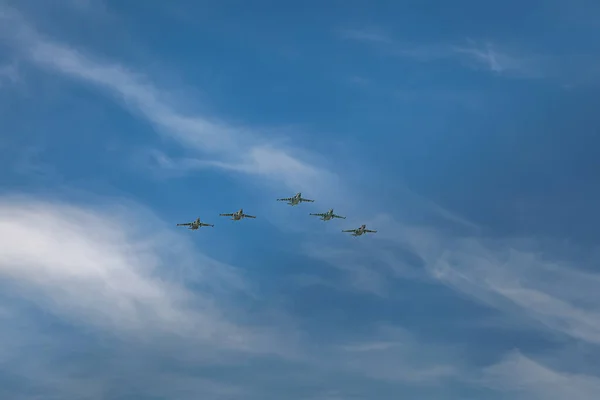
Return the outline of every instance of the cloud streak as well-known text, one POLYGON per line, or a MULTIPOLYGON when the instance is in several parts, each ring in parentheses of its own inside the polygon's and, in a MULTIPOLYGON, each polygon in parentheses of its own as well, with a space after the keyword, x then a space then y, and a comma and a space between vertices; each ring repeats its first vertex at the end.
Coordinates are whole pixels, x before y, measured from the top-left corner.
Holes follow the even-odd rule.
MULTIPOLYGON (((138 335, 155 332, 196 339, 214 345, 241 349, 252 349, 256 344, 249 337, 253 335, 224 316, 231 313, 215 308, 213 294, 224 285, 230 291, 239 289, 239 278, 231 268, 224 266, 231 273, 210 272, 217 264, 206 257, 196 273, 206 274, 204 284, 214 285, 206 294, 192 293, 168 277, 159 277, 165 266, 160 253, 171 247, 186 251, 179 238, 164 232, 142 240, 135 228, 136 222, 125 214, 115 216, 105 213, 94 213, 72 206, 32 201, 26 198, 2 199, 0 206, 0 237, 5 244, 0 252, 0 274, 28 297, 36 299, 42 307, 47 306, 61 315, 72 316, 116 332, 138 335)), ((184 266, 187 260, 170 253, 174 265, 184 266)))
POLYGON ((342 38, 345 39, 358 41, 370 43, 389 44, 393 43, 390 37, 383 33, 374 30, 362 29, 341 29, 335 32, 342 38))
POLYGON ((600 388, 600 379, 595 376, 560 372, 549 368, 525 356, 518 351, 509 354, 498 363, 483 370, 482 384, 505 393, 512 398, 525 399, 567 400, 572 399, 591 400, 595 399, 600 388))
POLYGON ((118 64, 103 62, 68 46, 54 42, 41 36, 16 13, 4 11, 3 22, 19 34, 14 35, 18 40, 20 47, 25 57, 39 66, 91 85, 97 87, 120 101, 129 109, 146 120, 160 132, 184 146, 192 148, 205 156, 200 160, 185 160, 176 164, 180 168, 216 168, 228 171, 260 176, 276 182, 284 184, 293 190, 304 190, 323 182, 322 190, 335 183, 336 177, 330 173, 300 160, 291 149, 266 143, 252 131, 241 127, 235 127, 197 114, 192 116, 182 114, 163 100, 165 91, 158 88, 144 76, 118 64))
POLYGON ((19 79, 18 67, 17 63, 9 63, 11 64, 0 65, 0 88, 5 85, 17 83, 19 79))
POLYGON ((548 257, 542 257, 537 248, 552 248, 541 241, 509 239, 505 240, 494 240, 475 237, 461 238, 452 238, 433 231, 421 231, 420 235, 411 234, 409 229, 400 240, 410 242, 412 248, 425 262, 426 267, 431 276, 443 283, 480 301, 511 314, 526 316, 539 323, 551 331, 596 344, 600 343, 600 297, 595 289, 600 281, 600 275, 581 271, 571 262, 557 262, 548 257))
POLYGON ((337 35, 344 40, 349 40, 368 45, 391 56, 418 62, 435 62, 443 60, 450 60, 461 64, 470 69, 487 71, 499 76, 515 78, 536 79, 558 79, 569 82, 588 83, 597 80, 598 75, 593 72, 600 59, 595 55, 575 54, 569 55, 567 63, 565 57, 559 55, 543 54, 533 51, 525 51, 521 49, 511 49, 488 41, 484 42, 467 38, 466 43, 418 44, 399 41, 376 30, 372 31, 363 29, 336 30, 337 35))

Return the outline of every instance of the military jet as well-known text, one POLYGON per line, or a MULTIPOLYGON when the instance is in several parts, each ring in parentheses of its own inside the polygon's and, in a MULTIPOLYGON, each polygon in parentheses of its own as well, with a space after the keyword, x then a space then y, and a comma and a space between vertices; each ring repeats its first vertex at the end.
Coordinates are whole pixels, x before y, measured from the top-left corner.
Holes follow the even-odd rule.
POLYGON ((346 230, 342 230, 342 232, 352 232, 352 236, 356 236, 354 237, 360 236, 366 233, 375 233, 378 231, 374 230, 370 230, 366 229, 366 225, 362 224, 359 228, 355 229, 346 230))
POLYGON ((288 205, 294 206, 299 204, 303 202, 314 202, 314 200, 306 199, 302 198, 302 194, 300 192, 289 198, 285 198, 277 199, 277 201, 286 201, 288 205))
POLYGON ((346 219, 346 217, 334 214, 333 209, 329 209, 326 213, 310 213, 309 215, 317 216, 321 217, 320 219, 324 221, 327 221, 335 218, 346 219))
POLYGON ((186 223, 178 223, 177 226, 186 226, 189 228, 187 229, 196 230, 200 228, 200 227, 207 226, 214 227, 214 225, 201 222, 199 217, 195 221, 186 223))
POLYGON ((234 213, 219 214, 221 215, 219 216, 226 216, 231 217, 231 219, 236 221, 240 220, 244 218, 255 218, 257 217, 245 214, 244 215, 243 209, 241 209, 234 213))

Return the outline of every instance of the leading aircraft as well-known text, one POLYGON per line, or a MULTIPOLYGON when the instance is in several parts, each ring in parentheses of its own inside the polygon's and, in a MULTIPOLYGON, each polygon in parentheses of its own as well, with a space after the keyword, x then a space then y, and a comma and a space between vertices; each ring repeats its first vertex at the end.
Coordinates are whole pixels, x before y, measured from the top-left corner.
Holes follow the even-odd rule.
POLYGON ((360 236, 366 233, 375 233, 378 231, 374 230, 370 230, 366 229, 366 225, 362 224, 359 228, 355 229, 346 230, 342 230, 342 232, 352 232, 352 236, 356 236, 354 237, 360 236))
POLYGON ((327 221, 336 218, 342 219, 346 219, 346 217, 334 214, 333 209, 331 209, 326 212, 327 213, 310 213, 309 215, 317 216, 321 217, 320 219, 324 221, 327 221))
POLYGON ((306 199, 302 198, 302 194, 300 192, 289 198, 285 198, 277 199, 277 201, 286 201, 288 205, 294 206, 299 204, 303 202, 314 202, 314 200, 306 199))
POLYGON ((214 225, 212 224, 204 223, 200 221, 200 218, 197 218, 195 221, 186 223, 178 223, 177 226, 186 226, 189 228, 187 229, 196 230, 200 228, 200 227, 207 226, 214 227, 214 225))
POLYGON ((256 218, 256 216, 252 216, 250 215, 244 214, 243 209, 241 209, 234 213, 219 214, 221 215, 219 216, 226 216, 231 217, 232 220, 238 221, 244 218, 256 218))

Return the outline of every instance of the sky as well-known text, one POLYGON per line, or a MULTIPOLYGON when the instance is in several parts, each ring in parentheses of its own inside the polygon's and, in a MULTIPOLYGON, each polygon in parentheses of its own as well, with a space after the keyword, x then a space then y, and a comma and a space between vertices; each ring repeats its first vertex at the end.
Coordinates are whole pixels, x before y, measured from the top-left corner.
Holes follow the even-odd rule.
POLYGON ((194 400, 340 400, 416 398, 438 400, 595 400, 600 389, 600 183, 600 101, 600 5, 591 0, 489 1, 232 1, 0 0, 0 398, 15 400, 194 400), (315 202, 292 207, 274 200, 299 193, 315 202), (378 233, 354 238, 340 231, 364 224, 378 233), (324 222, 308 215, 332 209, 347 219, 324 222), (235 222, 218 215, 242 209, 257 219, 235 222), (198 218, 215 226, 192 231, 175 226, 198 218))

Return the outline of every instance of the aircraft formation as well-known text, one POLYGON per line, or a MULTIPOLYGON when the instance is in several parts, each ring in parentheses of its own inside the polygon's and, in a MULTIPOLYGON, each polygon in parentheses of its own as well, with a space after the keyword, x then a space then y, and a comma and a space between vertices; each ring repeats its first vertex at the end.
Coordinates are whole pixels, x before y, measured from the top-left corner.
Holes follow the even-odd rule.
MULTIPOLYGON (((316 200, 307 199, 303 198, 301 193, 298 193, 293 196, 288 198, 281 198, 276 201, 285 201, 287 205, 294 206, 298 205, 304 202, 313 202, 316 200)), ((321 221, 329 221, 333 219, 346 219, 346 217, 335 214, 333 208, 323 213, 310 213, 309 216, 318 216, 321 221)), ((233 213, 223 213, 218 215, 231 218, 230 219, 234 221, 239 221, 246 218, 256 219, 256 216, 249 215, 244 213, 243 209, 240 209, 233 213)), ((185 223, 178 223, 177 226, 185 226, 192 230, 197 230, 202 227, 214 227, 214 224, 212 224, 201 222, 200 218, 198 218, 194 221, 185 223)), ((351 233, 352 236, 357 237, 367 233, 375 233, 378 231, 366 229, 366 225, 362 224, 359 228, 354 229, 342 230, 345 233, 351 233)))

